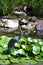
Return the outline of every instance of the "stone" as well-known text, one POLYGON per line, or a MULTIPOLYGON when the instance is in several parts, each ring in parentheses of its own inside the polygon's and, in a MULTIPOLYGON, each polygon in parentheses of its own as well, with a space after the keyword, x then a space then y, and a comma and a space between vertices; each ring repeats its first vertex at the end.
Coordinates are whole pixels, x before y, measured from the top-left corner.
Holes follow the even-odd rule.
POLYGON ((27 28, 27 26, 26 25, 22 25, 21 28, 26 30, 27 28))
POLYGON ((33 22, 37 21, 37 19, 34 15, 33 17, 31 17, 30 16, 29 21, 33 22))
POLYGON ((31 31, 34 31, 35 29, 35 24, 33 22, 29 22, 27 25, 27 29, 31 31))
POLYGON ((28 23, 28 20, 24 19, 23 18, 21 22, 26 23, 28 23))
POLYGON ((13 11, 12 13, 17 16, 21 16, 20 15, 25 18, 27 16, 25 12, 19 11, 14 11, 16 12, 13 11))
POLYGON ((0 31, 3 32, 8 32, 6 33, 11 32, 12 32, 18 29, 19 25, 19 20, 13 19, 2 19, 1 23, 0 24, 2 24, 0 28, 0 31))
POLYGON ((43 35, 43 20, 38 20, 37 24, 36 25, 36 29, 38 33, 38 34, 43 35))

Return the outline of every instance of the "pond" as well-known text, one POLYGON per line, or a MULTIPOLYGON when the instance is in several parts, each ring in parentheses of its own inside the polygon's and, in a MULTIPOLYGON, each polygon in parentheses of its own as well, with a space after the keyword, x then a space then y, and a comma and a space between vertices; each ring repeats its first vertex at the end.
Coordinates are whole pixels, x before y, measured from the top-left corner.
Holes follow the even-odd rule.
POLYGON ((43 65, 43 62, 38 62, 37 64, 33 64, 25 63, 12 63, 8 65, 43 65))
MULTIPOLYGON (((12 37, 19 35, 20 33, 19 30, 14 31, 13 32, 7 33, 8 32, 4 33, 4 32, 0 32, 0 36, 6 35, 5 36, 12 37)), ((37 39, 39 38, 43 40, 43 36, 37 35, 37 34, 30 34, 29 37, 36 38, 37 39)), ((29 64, 29 63, 11 63, 9 65, 33 65, 33 64, 29 64)), ((34 65, 43 65, 43 62, 39 62, 35 64, 34 65)), ((2 65, 1 63, 0 65, 2 65)), ((24 32, 24 31, 23 31, 24 32)), ((23 33, 24 34, 24 33, 23 33)), ((33 63, 34 63, 34 62, 33 63)))

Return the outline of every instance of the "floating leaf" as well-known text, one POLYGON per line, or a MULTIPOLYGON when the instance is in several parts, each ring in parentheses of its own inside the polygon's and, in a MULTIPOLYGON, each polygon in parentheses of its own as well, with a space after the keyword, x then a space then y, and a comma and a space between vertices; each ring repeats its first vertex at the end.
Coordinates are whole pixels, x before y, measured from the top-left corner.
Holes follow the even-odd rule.
POLYGON ((20 62, 25 63, 27 63, 27 60, 25 58, 21 58, 20 61, 20 62))
POLYGON ((41 40, 39 43, 42 47, 43 43, 41 40))
POLYGON ((30 37, 29 37, 26 39, 30 42, 33 42, 33 39, 30 37))
POLYGON ((43 52, 41 52, 40 55, 41 56, 43 57, 43 52))
POLYGON ((14 47, 20 48, 20 43, 19 45, 16 41, 16 43, 14 43, 14 47))
POLYGON ((36 64, 38 62, 34 60, 29 60, 28 63, 32 64, 36 64))
POLYGON ((41 50, 43 53, 43 47, 42 45, 41 50))
POLYGON ((33 39, 34 44, 35 43, 38 43, 38 40, 37 39, 33 39))
POLYGON ((10 39, 9 37, 5 36, 1 36, 1 39, 3 43, 7 43, 10 39))
POLYGON ((10 59, 10 62, 17 63, 19 63, 19 60, 18 59, 13 57, 12 55, 9 59, 10 59))
POLYGON ((13 48, 10 52, 11 52, 12 55, 17 55, 18 53, 18 51, 17 50, 13 48))
POLYGON ((27 42, 27 38, 21 38, 18 43, 22 43, 23 41, 23 44, 27 42))
POLYGON ((0 59, 8 59, 8 55, 4 55, 0 54, 0 59))
POLYGON ((43 61, 43 57, 40 56, 42 55, 37 55, 36 57, 35 55, 35 60, 38 61, 43 61))
POLYGON ((33 54, 37 54, 36 55, 40 53, 40 47, 38 46, 33 46, 33 52, 32 50, 33 54))
POLYGON ((4 52, 3 51, 3 47, 0 46, 0 53, 4 52))
POLYGON ((0 64, 5 64, 3 65, 10 64, 10 61, 8 60, 0 60, 0 64))
POLYGON ((19 49, 18 52, 20 54, 25 55, 25 53, 23 49, 19 49))
POLYGON ((21 46, 25 51, 29 51, 31 47, 27 45, 21 45, 21 46))

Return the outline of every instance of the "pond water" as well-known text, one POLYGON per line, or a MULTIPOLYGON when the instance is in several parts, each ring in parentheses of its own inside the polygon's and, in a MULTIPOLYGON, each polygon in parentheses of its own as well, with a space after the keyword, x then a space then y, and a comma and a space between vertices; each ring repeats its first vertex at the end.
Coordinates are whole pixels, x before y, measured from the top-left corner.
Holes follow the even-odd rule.
POLYGON ((37 64, 33 64, 25 63, 12 63, 8 65, 43 65, 43 62, 38 62, 37 64))

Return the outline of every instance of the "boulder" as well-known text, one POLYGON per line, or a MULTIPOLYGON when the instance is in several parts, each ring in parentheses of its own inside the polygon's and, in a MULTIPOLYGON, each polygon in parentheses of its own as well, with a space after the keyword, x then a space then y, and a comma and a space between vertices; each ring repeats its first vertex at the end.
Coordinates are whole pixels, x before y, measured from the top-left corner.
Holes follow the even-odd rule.
POLYGON ((29 20, 30 22, 34 22, 37 21, 37 17, 33 16, 34 17, 30 17, 29 20))
POLYGON ((38 34, 43 35, 43 20, 38 20, 37 24, 36 25, 36 29, 38 33, 38 34))
POLYGON ((0 31, 3 32, 12 32, 18 29, 19 25, 19 20, 13 19, 3 19, 1 20, 2 26, 0 26, 0 31))
POLYGON ((12 13, 17 16, 21 16, 25 18, 27 16, 25 12, 19 11, 14 11, 16 12, 13 11, 12 13))

